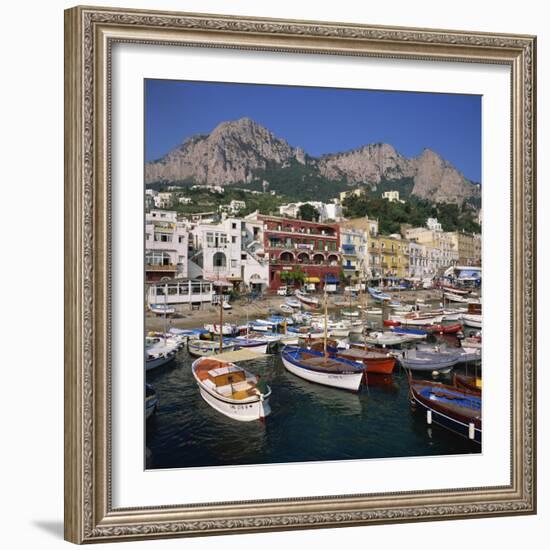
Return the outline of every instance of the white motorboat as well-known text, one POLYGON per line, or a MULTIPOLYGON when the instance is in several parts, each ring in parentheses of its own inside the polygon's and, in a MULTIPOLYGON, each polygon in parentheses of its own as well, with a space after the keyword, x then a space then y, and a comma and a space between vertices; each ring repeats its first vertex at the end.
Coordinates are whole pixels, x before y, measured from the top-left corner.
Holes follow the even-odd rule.
POLYGON ((213 358, 199 358, 192 363, 192 372, 199 389, 201 396, 212 408, 228 417, 240 421, 252 421, 262 419, 268 416, 271 411, 269 400, 271 393, 271 388, 256 376, 237 365, 220 361, 213 358))

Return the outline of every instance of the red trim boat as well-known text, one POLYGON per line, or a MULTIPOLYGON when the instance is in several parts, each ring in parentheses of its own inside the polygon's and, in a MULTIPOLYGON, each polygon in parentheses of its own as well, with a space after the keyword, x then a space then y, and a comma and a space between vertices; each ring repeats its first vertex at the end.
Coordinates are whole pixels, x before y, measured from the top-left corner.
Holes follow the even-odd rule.
POLYGON ((337 355, 343 358, 358 362, 362 362, 366 367, 366 374, 384 374, 388 375, 392 373, 396 362, 395 358, 388 354, 352 347, 350 349, 339 351, 337 355))
POLYGON ((383 321, 383 325, 385 326, 396 327, 401 325, 402 324, 398 321, 396 321, 389 319, 387 319, 383 321))
POLYGON ((427 325, 421 328, 431 333, 450 334, 454 334, 461 331, 463 327, 460 323, 449 325, 427 325))

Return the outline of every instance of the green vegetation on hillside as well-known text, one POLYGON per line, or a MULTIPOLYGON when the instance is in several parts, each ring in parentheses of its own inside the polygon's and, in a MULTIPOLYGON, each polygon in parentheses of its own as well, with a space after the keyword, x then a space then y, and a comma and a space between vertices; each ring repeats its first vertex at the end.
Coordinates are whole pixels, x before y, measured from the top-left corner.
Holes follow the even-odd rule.
POLYGON ((464 230, 468 232, 480 232, 481 228, 476 221, 476 213, 465 202, 462 206, 448 203, 435 203, 412 196, 405 203, 393 202, 375 196, 368 195, 359 197, 349 197, 343 202, 345 216, 351 218, 367 216, 379 219, 379 231, 383 234, 399 233, 401 224, 409 224, 414 227, 424 226, 428 217, 436 217, 445 231, 464 230))
POLYGON ((295 161, 291 161, 287 166, 283 167, 278 166, 257 172, 256 174, 257 180, 249 186, 261 191, 261 185, 263 180, 269 182, 269 190, 275 191, 279 194, 290 196, 295 201, 313 200, 320 201, 327 201, 337 196, 341 191, 345 191, 349 189, 347 182, 336 182, 328 179, 321 175, 315 165, 303 165, 295 161))

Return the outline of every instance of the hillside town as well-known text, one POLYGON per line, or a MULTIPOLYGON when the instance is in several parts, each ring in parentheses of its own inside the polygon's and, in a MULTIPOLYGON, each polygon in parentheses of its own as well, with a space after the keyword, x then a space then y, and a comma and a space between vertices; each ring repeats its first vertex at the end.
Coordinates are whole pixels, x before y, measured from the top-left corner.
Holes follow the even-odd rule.
MULTIPOLYGON (((211 211, 183 215, 174 209, 174 204, 187 202, 181 193, 146 190, 145 280, 148 287, 148 303, 157 303, 160 297, 172 304, 199 305, 216 299, 214 286, 221 281, 232 295, 282 293, 288 288, 298 286, 308 292, 324 291, 335 293, 364 282, 382 288, 403 284, 416 288, 428 288, 451 268, 479 267, 481 263, 481 235, 462 231, 444 231, 437 218, 427 218, 421 228, 402 223, 400 233, 382 234, 379 230, 380 220, 367 216, 350 219, 344 218, 342 204, 347 198, 361 192, 357 190, 345 192, 331 202, 312 201, 283 204, 276 215, 266 215, 255 212, 245 215, 240 214, 246 207, 246 202, 234 200, 211 211), (159 283, 169 283, 170 287, 166 299, 159 283), (302 219, 305 211, 312 213, 312 220, 302 219)), ((386 200, 403 202, 396 190, 386 193, 386 200)))

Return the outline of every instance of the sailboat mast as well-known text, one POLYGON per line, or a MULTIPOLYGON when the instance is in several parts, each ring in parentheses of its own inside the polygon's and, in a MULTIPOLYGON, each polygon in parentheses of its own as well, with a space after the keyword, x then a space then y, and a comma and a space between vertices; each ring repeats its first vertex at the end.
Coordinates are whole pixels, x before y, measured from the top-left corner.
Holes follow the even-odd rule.
POLYGON ((167 322, 167 303, 168 287, 168 283, 165 284, 164 295, 164 332, 163 336, 164 344, 166 345, 167 322))
POLYGON ((328 313, 327 298, 326 281, 325 279, 324 286, 324 337, 323 346, 325 357, 327 354, 327 347, 328 325, 328 313))
POLYGON ((361 304, 361 312, 362 328, 362 332, 364 343, 364 350, 367 351, 366 333, 365 335, 366 329, 366 311, 365 299, 364 301, 365 296, 364 287, 366 290, 366 279, 364 284, 360 284, 360 288, 361 298, 360 300, 361 304))

